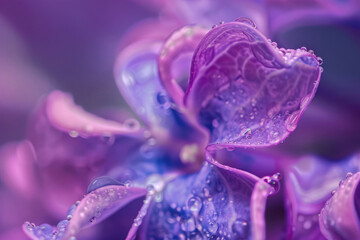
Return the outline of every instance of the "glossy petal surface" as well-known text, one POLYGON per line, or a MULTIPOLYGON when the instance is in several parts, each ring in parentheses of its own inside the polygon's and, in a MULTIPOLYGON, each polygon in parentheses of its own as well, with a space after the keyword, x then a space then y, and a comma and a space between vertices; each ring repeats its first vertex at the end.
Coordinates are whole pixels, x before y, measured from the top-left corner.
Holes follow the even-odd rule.
POLYGON ((165 186, 161 200, 153 203, 152 208, 142 226, 141 239, 200 239, 204 238, 213 239, 219 238, 226 239, 250 239, 253 235, 252 231, 260 232, 265 229, 254 223, 264 223, 263 218, 259 209, 264 209, 263 202, 267 198, 268 194, 263 195, 262 191, 272 187, 255 176, 245 172, 224 166, 213 160, 209 159, 197 173, 188 174, 177 178, 170 182, 165 186), (259 189, 253 197, 252 196, 255 185, 259 181, 265 184, 265 187, 259 189))
POLYGON ((338 187, 340 181, 345 178, 348 172, 355 173, 360 170, 360 160, 359 155, 355 155, 341 162, 336 162, 332 163, 328 161, 313 157, 305 157, 296 164, 290 168, 290 170, 285 179, 286 184, 287 202, 288 206, 287 210, 288 220, 288 236, 294 239, 324 239, 319 228, 318 215, 327 200, 331 197, 331 193, 338 187))
POLYGON ((56 240, 67 239, 79 233, 83 229, 101 221, 133 200, 143 196, 146 194, 146 189, 114 185, 112 186, 106 186, 95 190, 86 195, 81 201, 71 207, 68 213, 67 220, 60 221, 55 229, 46 223, 39 226, 36 226, 27 222, 23 227, 25 232, 33 239, 58 239, 56 240))
POLYGON ((185 97, 185 103, 192 113, 198 116, 199 122, 210 130, 211 134, 210 144, 215 144, 231 146, 261 146, 277 144, 288 136, 296 127, 300 117, 314 96, 318 84, 321 71, 319 64, 315 56, 303 50, 280 50, 269 42, 263 35, 249 24, 241 19, 236 22, 224 24, 210 31, 198 46, 193 58, 189 87, 185 97))

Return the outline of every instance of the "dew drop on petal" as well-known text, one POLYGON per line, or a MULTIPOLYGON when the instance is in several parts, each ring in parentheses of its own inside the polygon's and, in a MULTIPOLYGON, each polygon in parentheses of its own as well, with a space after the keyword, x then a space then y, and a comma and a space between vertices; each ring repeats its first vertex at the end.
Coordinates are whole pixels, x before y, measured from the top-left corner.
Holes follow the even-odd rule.
POLYGON ((189 208, 191 212, 195 213, 199 212, 202 206, 202 202, 200 198, 198 197, 191 197, 188 201, 188 208, 189 208))
POLYGON ((317 60, 320 66, 321 65, 323 64, 323 59, 321 57, 317 57, 317 60))
POLYGON ((249 229, 248 222, 243 219, 239 218, 237 219, 236 219, 232 225, 232 230, 235 235, 237 238, 238 239, 247 239, 248 237, 249 229))
POLYGON ((235 21, 235 22, 239 22, 244 23, 254 28, 256 28, 256 24, 250 19, 245 17, 239 17, 241 18, 237 18, 235 21))
POLYGON ((125 119, 124 125, 129 128, 134 130, 139 129, 140 125, 138 121, 135 119, 131 118, 126 120, 125 119))
POLYGON ((116 180, 110 177, 106 176, 102 176, 93 180, 89 185, 87 191, 87 193, 89 193, 99 188, 110 185, 124 185, 122 184, 116 180))

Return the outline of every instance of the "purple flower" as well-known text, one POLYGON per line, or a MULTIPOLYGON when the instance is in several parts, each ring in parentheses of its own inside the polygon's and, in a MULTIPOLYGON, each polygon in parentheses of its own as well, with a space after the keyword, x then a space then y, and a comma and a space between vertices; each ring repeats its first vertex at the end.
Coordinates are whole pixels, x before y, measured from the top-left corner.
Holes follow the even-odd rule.
MULTIPOLYGON (((322 70, 316 56, 304 49, 290 50, 281 49, 263 36, 247 18, 240 18, 233 22, 222 24, 210 30, 195 26, 186 26, 176 31, 164 42, 163 36, 155 34, 135 42, 123 49, 116 62, 115 71, 118 86, 123 95, 142 121, 143 125, 132 119, 128 119, 122 124, 91 115, 75 105, 69 96, 60 92, 50 94, 33 119, 28 143, 36 153, 38 167, 57 166, 56 171, 47 170, 53 176, 62 168, 77 171, 85 169, 86 174, 74 175, 82 178, 65 185, 67 189, 55 191, 61 195, 71 195, 79 198, 78 185, 99 174, 106 175, 92 181, 84 198, 74 204, 56 227, 45 224, 38 226, 28 222, 24 223, 24 232, 33 239, 70 239, 79 235, 81 230, 99 223, 137 199, 143 200, 143 205, 136 208, 138 212, 127 235, 127 239, 194 239, 265 239, 265 221, 264 217, 267 197, 279 191, 280 187, 279 164, 268 155, 264 157, 244 150, 234 150, 235 161, 229 161, 224 149, 232 152, 234 148, 261 147, 275 145, 283 141, 296 127, 301 116, 314 96, 322 70), (273 163, 274 175, 261 178, 253 174, 261 175, 254 165, 246 167, 255 174, 234 168, 236 164, 245 167, 250 159, 260 160, 267 159, 273 163)), ((95 229, 91 237, 99 238, 95 229)), ((91 238, 84 230, 84 239, 91 238)), ((58 187, 55 182, 49 187, 58 187)))

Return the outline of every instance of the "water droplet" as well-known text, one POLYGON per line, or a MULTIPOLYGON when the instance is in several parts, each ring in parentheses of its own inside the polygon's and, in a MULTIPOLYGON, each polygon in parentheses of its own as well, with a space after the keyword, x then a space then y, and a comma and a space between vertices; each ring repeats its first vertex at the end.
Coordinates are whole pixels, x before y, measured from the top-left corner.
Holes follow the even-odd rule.
POLYGON ((218 26, 216 24, 212 26, 212 29, 216 28, 218 26))
POLYGON ((220 21, 219 24, 221 25, 225 23, 224 21, 220 21))
POLYGON ((323 64, 323 59, 321 57, 317 57, 317 62, 318 60, 320 66, 321 65, 323 64))
POLYGON ((339 185, 339 187, 343 185, 344 181, 342 180, 340 180, 339 185))
POLYGON ((171 104, 170 99, 166 93, 162 92, 158 92, 157 96, 156 97, 157 102, 165 109, 167 109, 171 107, 171 104))
POLYGON ((129 128, 135 130, 140 128, 140 124, 139 123, 136 119, 131 118, 126 120, 125 119, 124 125, 129 128))
POLYGON ((234 147, 230 147, 230 146, 225 149, 229 152, 231 152, 235 150, 235 148, 234 147))
POLYGON ((252 132, 251 128, 246 128, 242 131, 241 135, 247 138, 248 139, 249 139, 253 136, 251 136, 252 132))
POLYGON ((239 22, 244 23, 254 28, 256 28, 256 24, 250 19, 246 17, 239 17, 241 18, 237 18, 235 21, 235 22, 239 22))
POLYGON ((287 118, 285 122, 286 126, 286 128, 289 132, 293 132, 296 129, 298 121, 300 117, 300 111, 297 111, 293 113, 288 117, 287 118))
POLYGON ((69 222, 68 220, 64 220, 60 221, 57 225, 57 230, 60 232, 64 232, 66 229, 69 222))
POLYGON ((331 193, 331 195, 334 195, 336 192, 336 190, 332 190, 331 193))
POLYGON ((110 185, 124 185, 122 184, 116 180, 110 177, 106 176, 102 176, 102 177, 95 178, 89 185, 87 191, 87 193, 89 193, 99 188, 110 185))
POLYGON ((210 196, 209 189, 205 187, 204 186, 203 191, 205 197, 209 197, 210 196))
POLYGON ((306 51, 307 51, 307 48, 304 46, 300 48, 301 50, 306 51))
POLYGON ((216 128, 219 126, 219 121, 217 119, 213 119, 212 124, 213 127, 216 128))
POLYGON ((275 193, 279 192, 280 188, 280 181, 281 177, 280 173, 277 173, 275 174, 271 177, 265 177, 263 178, 265 182, 269 184, 273 189, 271 190, 270 194, 277 194, 275 193))
POLYGON ((103 141, 109 145, 111 145, 115 142, 115 138, 112 134, 108 133, 105 133, 102 137, 102 141, 103 141))
POLYGON ((48 224, 43 224, 39 226, 39 227, 44 235, 51 236, 53 232, 53 231, 52 227, 48 224))
POLYGON ((307 220, 308 221, 305 221, 303 225, 304 229, 308 230, 309 229, 310 229, 312 225, 311 221, 307 220))
POLYGON ((210 220, 207 225, 207 229, 210 233, 215 234, 217 231, 219 227, 216 221, 212 221, 210 220))
POLYGON ((346 179, 347 179, 351 177, 352 177, 353 174, 350 172, 349 171, 346 175, 346 179))
POLYGON ((92 225, 93 224, 96 222, 96 217, 94 216, 90 218, 89 221, 92 225))
POLYGON ((70 136, 74 138, 78 137, 79 135, 79 133, 77 131, 73 130, 72 129, 69 133, 70 136))
POLYGON ((200 198, 198 197, 191 197, 188 201, 188 208, 189 208, 191 212, 195 213, 199 212, 202 206, 202 202, 200 198))
POLYGON ((195 230, 195 222, 193 218, 191 216, 190 218, 184 219, 181 220, 181 229, 186 232, 190 232, 195 230))
POLYGON ((313 54, 314 54, 314 51, 310 49, 309 51, 308 49, 308 53, 313 54))
POLYGON ((237 239, 247 239, 248 237, 249 229, 248 222, 243 219, 239 218, 237 219, 236 219, 232 225, 232 230, 235 235, 236 235, 237 239))

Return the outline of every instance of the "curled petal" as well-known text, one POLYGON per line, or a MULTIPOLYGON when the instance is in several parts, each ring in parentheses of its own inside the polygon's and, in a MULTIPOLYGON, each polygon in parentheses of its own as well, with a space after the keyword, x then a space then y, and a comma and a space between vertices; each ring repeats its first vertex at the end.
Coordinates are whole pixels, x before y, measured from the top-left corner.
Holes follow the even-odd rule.
POLYGON ((235 22, 223 24, 213 29, 203 38, 194 54, 189 85, 185 97, 185 104, 198 118, 199 122, 210 130, 211 134, 210 145, 231 146, 263 146, 276 144, 285 139, 296 127, 300 117, 314 96, 320 77, 321 69, 315 56, 301 49, 295 50, 279 50, 275 43, 271 43, 247 21, 239 19, 235 22))
POLYGON ((355 173, 360 170, 360 159, 358 154, 350 158, 343 161, 333 163, 314 157, 304 157, 296 164, 291 167, 287 172, 285 181, 286 185, 287 210, 288 226, 288 238, 299 239, 324 239, 323 235, 320 233, 318 215, 325 202, 329 199, 341 180, 345 177, 348 172, 355 173))
MULTIPOLYGON (((257 177, 246 172, 228 167, 220 164, 209 157, 208 161, 204 163, 203 167, 198 172, 179 177, 167 183, 164 189, 159 197, 155 199, 141 228, 141 232, 140 239, 149 239, 153 238, 170 239, 201 239, 205 237, 214 239, 223 237, 229 239, 251 239, 261 233, 254 233, 254 231, 263 231, 265 227, 254 224, 263 221, 260 209, 264 209, 264 200, 268 194, 261 194, 273 187, 257 177), (260 186, 255 187, 259 181, 265 184, 260 186)), ((260 234, 264 236, 265 232, 260 234)))
POLYGON ((25 232, 31 239, 68 239, 78 234, 83 229, 100 222, 130 202, 146 194, 146 189, 122 186, 114 185, 116 186, 107 186, 97 189, 86 195, 83 199, 72 206, 69 211, 67 216, 67 220, 60 221, 56 228, 47 224, 43 224, 39 226, 27 222, 22 226, 25 232))
POLYGON ((360 178, 360 174, 359 172, 353 175, 348 174, 346 180, 340 183, 338 188, 335 192, 333 196, 327 202, 324 207, 321 211, 319 218, 320 228, 322 234, 328 239, 336 240, 355 239, 359 239, 360 237, 359 205, 360 193, 359 182, 360 178))
MULTIPOLYGON (((182 106, 183 104, 184 91, 181 85, 186 89, 188 79, 186 79, 186 82, 181 84, 177 80, 173 75, 172 71, 172 67, 176 60, 177 60, 183 55, 188 53, 192 54, 195 50, 198 44, 208 31, 208 30, 201 27, 195 26, 186 26, 174 32, 167 40, 162 48, 159 58, 158 62, 160 79, 163 85, 167 92, 171 97, 177 105, 182 106)), ((186 73, 190 71, 190 65, 189 69, 185 69, 186 73)), ((183 63, 184 66, 188 65, 183 63)), ((182 67, 181 65, 176 67, 182 67)))
POLYGON ((112 145, 118 136, 125 137, 143 138, 143 134, 138 123, 134 120, 127 121, 123 124, 108 120, 103 119, 86 112, 74 103, 72 98, 67 94, 57 91, 53 91, 40 106, 34 116, 30 124, 29 131, 29 138, 33 144, 40 164, 45 165, 57 160, 61 159, 62 161, 71 159, 72 164, 80 166, 95 162, 104 157, 105 153, 112 145))

